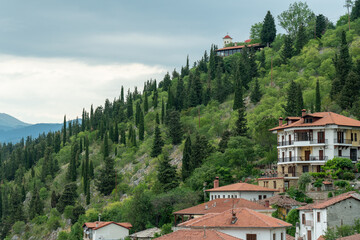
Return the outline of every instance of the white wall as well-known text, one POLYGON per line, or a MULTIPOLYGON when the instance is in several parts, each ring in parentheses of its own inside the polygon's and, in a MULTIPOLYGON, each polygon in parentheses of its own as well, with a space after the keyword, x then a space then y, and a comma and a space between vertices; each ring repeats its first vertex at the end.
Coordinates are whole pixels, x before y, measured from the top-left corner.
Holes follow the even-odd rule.
POLYGON ((322 235, 324 235, 327 228, 327 214, 326 209, 316 209, 312 210, 306 211, 301 210, 299 211, 300 223, 299 236, 304 238, 302 239, 307 240, 307 234, 308 230, 311 230, 312 238, 312 240, 317 239, 322 235), (306 221, 310 220, 313 223, 312 226, 306 226, 306 225, 302 223, 302 214, 305 213, 306 221), (317 213, 320 212, 320 222, 317 222, 317 213))
POLYGON ((96 240, 116 240, 123 239, 127 236, 129 235, 129 229, 119 226, 113 223, 101 228, 94 231, 93 239, 96 240))
POLYGON ((276 236, 276 240, 281 240, 281 233, 283 233, 283 240, 286 240, 286 229, 284 228, 278 228, 274 229, 266 228, 261 229, 259 228, 249 228, 233 229, 226 228, 222 229, 216 229, 222 232, 238 238, 245 239, 246 239, 246 234, 256 234, 257 236, 257 240, 273 240, 273 235, 275 232, 276 236))
POLYGON ((219 198, 232 198, 232 196, 235 198, 241 198, 249 200, 259 200, 259 195, 263 196, 262 197, 263 200, 265 195, 267 199, 268 198, 274 196, 274 192, 210 192, 210 200, 218 199, 219 198), (215 197, 216 195, 216 198, 215 197))

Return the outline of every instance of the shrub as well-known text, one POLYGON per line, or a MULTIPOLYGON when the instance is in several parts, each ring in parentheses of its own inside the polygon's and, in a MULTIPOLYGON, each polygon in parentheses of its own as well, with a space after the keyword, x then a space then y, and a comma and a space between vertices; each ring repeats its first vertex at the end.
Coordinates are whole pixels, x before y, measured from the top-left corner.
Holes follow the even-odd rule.
POLYGON ((13 226, 13 230, 15 234, 20 234, 24 231, 25 227, 25 223, 22 221, 17 221, 13 226))
POLYGON ((333 193, 331 192, 328 193, 328 198, 329 198, 333 197, 333 193))

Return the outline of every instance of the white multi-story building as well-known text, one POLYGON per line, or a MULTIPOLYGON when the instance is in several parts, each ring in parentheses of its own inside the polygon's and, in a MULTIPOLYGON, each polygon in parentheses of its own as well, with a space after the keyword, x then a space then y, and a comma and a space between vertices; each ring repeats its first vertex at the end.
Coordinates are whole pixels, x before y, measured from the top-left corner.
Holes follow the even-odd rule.
POLYGON ((115 240, 121 239, 119 240, 125 239, 128 235, 129 237, 129 229, 133 226, 129 223, 125 223, 107 222, 98 221, 96 222, 87 222, 83 224, 84 233, 83 238, 83 240, 115 240))
POLYGON ((303 240, 314 240, 318 239, 321 235, 325 235, 326 230, 329 228, 334 228, 338 226, 347 225, 354 225, 355 219, 360 219, 360 195, 355 192, 348 192, 332 198, 331 198, 324 202, 313 204, 309 204, 305 206, 297 208, 299 211, 300 223, 298 230, 297 228, 296 239, 301 236, 303 240))
POLYGON ((278 164, 277 170, 278 174, 277 178, 262 178, 259 182, 260 187, 271 183, 268 187, 284 190, 293 185, 296 185, 300 175, 307 172, 320 172, 323 165, 329 160, 337 157, 350 158, 355 164, 360 157, 360 121, 331 112, 306 113, 304 109, 301 117, 287 117, 284 124, 282 118, 279 119, 279 126, 269 130, 277 134, 278 164))

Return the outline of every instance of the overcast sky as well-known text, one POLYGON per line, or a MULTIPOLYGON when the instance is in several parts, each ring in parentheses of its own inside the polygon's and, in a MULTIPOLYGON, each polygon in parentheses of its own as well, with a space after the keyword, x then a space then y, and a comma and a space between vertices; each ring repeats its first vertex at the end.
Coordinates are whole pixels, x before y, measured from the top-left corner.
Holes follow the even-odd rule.
MULTIPOLYGON (((288 8, 293 1, 285 0, 254 0, 250 1, 236 0, 108 0, 0 0, 0 112, 7 113, 27 123, 50 122, 61 122, 65 114, 70 118, 81 116, 82 108, 89 109, 91 104, 95 106, 102 105, 107 97, 111 100, 119 97, 121 85, 128 89, 137 86, 142 90, 143 82, 150 78, 161 79, 166 72, 181 68, 189 54, 191 63, 199 59, 212 43, 222 46, 222 39, 227 33, 237 41, 243 41, 249 38, 249 31, 252 24, 263 21, 266 13, 269 9, 277 21, 276 16, 288 8)), ((323 14, 335 23, 347 11, 343 7, 345 0, 307 0, 309 7, 317 14, 323 14)), ((284 32, 278 25, 277 32, 284 32)))

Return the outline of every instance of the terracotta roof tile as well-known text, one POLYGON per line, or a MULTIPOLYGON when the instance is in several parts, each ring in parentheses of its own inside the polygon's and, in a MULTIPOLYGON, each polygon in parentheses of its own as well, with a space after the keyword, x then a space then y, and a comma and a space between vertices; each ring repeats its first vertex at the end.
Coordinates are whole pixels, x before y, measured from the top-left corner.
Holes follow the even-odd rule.
POLYGON ((308 114, 303 117, 302 117, 297 121, 290 124, 283 124, 282 126, 278 126, 274 128, 270 129, 270 131, 278 130, 295 127, 304 127, 319 126, 334 125, 347 126, 360 127, 360 121, 332 112, 317 112, 319 113, 308 114), (304 121, 304 117, 306 118, 307 116, 311 116, 317 118, 319 118, 311 123, 305 123, 304 121))
POLYGON ((307 204, 305 203, 299 202, 292 198, 286 195, 276 195, 272 197, 257 201, 261 204, 265 205, 265 201, 268 200, 270 205, 275 205, 286 208, 291 208, 294 206, 302 206, 307 204))
POLYGON ((233 39, 228 35, 227 35, 222 39, 233 39))
POLYGON ((155 234, 155 233, 159 233, 159 235, 161 231, 162 230, 156 227, 155 227, 153 228, 152 228, 141 231, 131 234, 130 237, 132 237, 136 239, 136 237, 141 238, 153 238, 155 234))
POLYGON ((317 240, 326 240, 322 234, 317 240))
POLYGON ((323 202, 318 203, 310 204, 297 208, 299 210, 306 210, 319 209, 323 209, 342 201, 351 198, 353 198, 360 201, 360 195, 355 192, 356 191, 352 191, 334 197, 327 200, 323 202))
POLYGON ((286 234, 286 240, 295 240, 295 237, 292 236, 288 234, 286 234))
POLYGON ((190 229, 188 230, 182 229, 169 234, 167 234, 155 239, 162 240, 172 240, 176 239, 187 240, 200 240, 204 239, 219 240, 243 240, 215 230, 205 229, 206 230, 198 229, 190 229))
POLYGON ((197 206, 192 207, 175 212, 173 213, 176 214, 181 214, 198 215, 202 215, 210 213, 220 213, 233 208, 237 208, 244 207, 255 210, 269 210, 269 211, 273 210, 273 209, 265 207, 264 205, 244 199, 240 198, 223 198, 225 199, 219 198, 221 199, 215 199, 211 201, 197 205, 197 206))
POLYGON ((101 222, 96 221, 98 222, 87 222, 83 224, 83 227, 86 226, 89 228, 93 229, 95 230, 106 226, 110 224, 115 224, 122 227, 130 229, 131 227, 132 229, 132 227, 131 223, 124 222, 122 223, 117 223, 112 221, 108 222, 104 222, 100 221, 101 222), (96 226, 97 225, 99 226, 96 226))
POLYGON ((265 192, 278 192, 279 190, 267 188, 256 185, 245 183, 235 183, 233 184, 232 184, 216 188, 214 188, 206 190, 208 192, 221 192, 225 191, 240 192, 252 192, 256 191, 265 192))
POLYGON ((225 211, 221 213, 212 213, 196 218, 190 220, 180 224, 178 226, 186 227, 191 228, 199 228, 204 226, 212 228, 272 228, 276 228, 291 227, 292 225, 286 222, 255 211, 247 208, 239 208, 225 211), (237 219, 235 223, 232 223, 233 217, 232 212, 234 212, 237 219))
POLYGON ((349 236, 345 237, 339 238, 336 240, 359 240, 360 238, 360 234, 357 234, 349 236))

